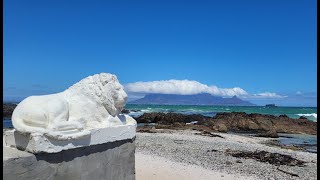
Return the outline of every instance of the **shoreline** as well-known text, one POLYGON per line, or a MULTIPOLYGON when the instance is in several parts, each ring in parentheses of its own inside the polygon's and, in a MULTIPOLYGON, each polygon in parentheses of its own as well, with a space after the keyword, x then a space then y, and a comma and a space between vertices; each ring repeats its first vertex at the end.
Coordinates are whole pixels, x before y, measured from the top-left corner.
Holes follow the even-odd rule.
MULTIPOLYGON (((136 140, 136 154, 138 154, 137 158, 142 158, 138 155, 140 154, 149 155, 153 157, 161 157, 177 163, 185 163, 206 169, 214 172, 218 172, 226 174, 240 175, 242 177, 252 177, 255 179, 316 179, 317 175, 317 154, 313 153, 299 151, 295 151, 288 149, 282 149, 278 147, 271 147, 261 143, 269 138, 257 137, 247 137, 234 134, 216 133, 224 138, 194 135, 195 133, 199 133, 199 131, 187 130, 173 130, 160 133, 137 133, 136 140), (301 167, 299 166, 279 165, 281 166, 274 165, 267 162, 261 162, 254 159, 247 158, 238 158, 225 154, 228 150, 235 151, 266 151, 272 153, 278 153, 282 155, 287 155, 298 160, 305 161, 305 166, 301 167), (296 173, 300 177, 296 177, 281 171, 296 173)), ((150 170, 157 170, 157 166, 155 168, 150 170)), ((176 171, 172 168, 173 173, 176 171)), ((223 178, 220 179, 227 179, 227 177, 223 178)), ((136 161, 142 161, 140 159, 136 161)), ((163 166, 171 165, 169 164, 163 166)))

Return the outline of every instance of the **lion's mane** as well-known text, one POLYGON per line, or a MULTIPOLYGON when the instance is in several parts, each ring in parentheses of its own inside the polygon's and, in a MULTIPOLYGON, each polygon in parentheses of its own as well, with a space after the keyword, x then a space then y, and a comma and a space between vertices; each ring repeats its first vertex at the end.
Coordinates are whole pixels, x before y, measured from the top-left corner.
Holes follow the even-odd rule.
MULTIPOLYGON (((125 104, 125 102, 122 103, 122 106, 118 107, 115 106, 115 100, 117 100, 113 97, 117 94, 119 94, 119 90, 115 89, 119 86, 122 87, 119 89, 123 91, 123 87, 119 84, 118 80, 115 75, 104 73, 100 73, 102 74, 97 74, 83 79, 66 90, 64 91, 69 94, 70 97, 74 96, 78 96, 79 94, 73 92, 76 92, 83 93, 83 95, 87 97, 101 105, 106 108, 110 115, 114 116, 121 112, 122 108, 125 104)), ((122 98, 126 98, 128 97, 124 97, 122 98)))

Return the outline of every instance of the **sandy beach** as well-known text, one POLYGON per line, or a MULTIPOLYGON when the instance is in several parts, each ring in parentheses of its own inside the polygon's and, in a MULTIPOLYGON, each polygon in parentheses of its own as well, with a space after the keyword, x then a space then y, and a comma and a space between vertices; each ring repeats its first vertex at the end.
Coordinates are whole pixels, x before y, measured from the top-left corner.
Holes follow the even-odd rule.
POLYGON ((152 179, 157 180, 190 179, 309 179, 317 179, 317 154, 313 153, 283 149, 276 147, 270 147, 261 143, 269 138, 255 137, 247 137, 234 134, 216 133, 224 138, 214 137, 208 137, 196 135, 197 131, 187 130, 182 131, 167 131, 164 133, 137 133, 136 140, 136 176, 137 180, 148 180, 152 179), (304 167, 283 165, 278 166, 248 158, 248 159, 235 157, 225 154, 228 150, 251 151, 265 151, 287 155, 306 162, 304 167), (298 175, 291 175, 290 173, 298 175))
POLYGON ((139 180, 171 180, 175 179, 192 180, 201 180, 214 179, 218 180, 222 179, 227 180, 234 180, 238 179, 239 180, 254 179, 253 177, 243 176, 239 174, 229 174, 211 170, 206 169, 200 166, 190 164, 186 163, 181 163, 177 162, 158 156, 144 154, 140 152, 136 152, 136 179, 139 180))

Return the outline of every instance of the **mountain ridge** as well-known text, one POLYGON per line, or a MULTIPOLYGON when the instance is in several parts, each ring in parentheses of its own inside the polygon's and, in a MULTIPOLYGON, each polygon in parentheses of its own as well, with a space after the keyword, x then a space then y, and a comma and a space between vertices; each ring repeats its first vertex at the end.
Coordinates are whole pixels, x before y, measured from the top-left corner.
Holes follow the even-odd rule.
POLYGON ((144 97, 140 99, 134 100, 127 103, 130 104, 148 104, 169 105, 220 105, 239 106, 256 106, 256 105, 248 101, 241 100, 241 99, 236 96, 230 97, 231 98, 226 98, 210 95, 212 94, 204 93, 200 93, 202 94, 189 95, 167 94, 148 94, 144 97))

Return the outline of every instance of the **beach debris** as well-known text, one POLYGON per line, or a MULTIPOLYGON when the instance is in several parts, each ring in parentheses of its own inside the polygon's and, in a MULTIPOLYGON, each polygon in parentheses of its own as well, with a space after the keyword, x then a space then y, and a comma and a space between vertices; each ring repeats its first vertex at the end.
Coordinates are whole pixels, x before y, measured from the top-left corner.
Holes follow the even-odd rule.
POLYGON ((178 144, 183 144, 184 141, 182 140, 174 140, 172 141, 178 144))
POLYGON ((273 153, 265 151, 257 151, 253 152, 249 151, 233 151, 229 149, 228 149, 224 152, 228 155, 239 158, 249 158, 262 162, 267 162, 274 165, 281 166, 279 165, 298 166, 305 166, 306 161, 299 160, 294 158, 289 155, 286 155, 277 153, 273 153))
POLYGON ((299 177, 298 174, 293 173, 286 171, 282 169, 279 168, 281 167, 277 167, 277 171, 278 170, 287 174, 297 177, 299 177))
POLYGON ((138 127, 137 130, 137 132, 148 133, 156 133, 156 131, 155 127, 149 128, 151 127, 138 127))
POLYGON ((148 133, 155 133, 157 132, 150 130, 152 129, 141 129, 137 130, 137 132, 148 133))
POLYGON ((186 123, 186 125, 193 125, 198 123, 198 121, 193 121, 189 123, 186 123))
POLYGON ((207 150, 207 152, 217 152, 218 150, 213 149, 211 150, 207 150))
POLYGON ((215 137, 223 138, 225 137, 215 134, 214 134, 210 132, 203 130, 205 131, 203 131, 200 133, 195 133, 195 135, 200 135, 204 136, 215 137))

